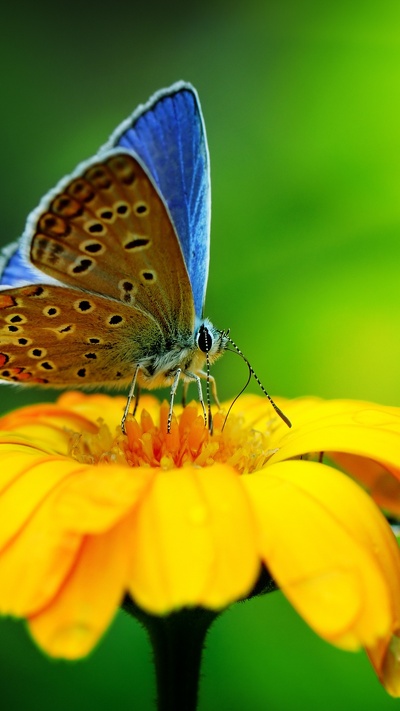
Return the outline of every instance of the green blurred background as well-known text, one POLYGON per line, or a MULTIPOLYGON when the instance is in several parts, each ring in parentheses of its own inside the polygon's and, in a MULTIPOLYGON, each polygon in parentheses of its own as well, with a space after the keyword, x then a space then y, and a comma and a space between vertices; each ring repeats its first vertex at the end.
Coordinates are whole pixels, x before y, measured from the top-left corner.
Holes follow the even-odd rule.
MULTIPOLYGON (((139 3, 115 0, 111 3, 9 3, 2 6, 0 30, 2 101, 0 140, 2 164, 2 243, 10 242, 22 232, 25 218, 44 193, 80 161, 94 154, 116 125, 153 92, 181 78, 192 82, 200 93, 210 144, 213 190, 212 255, 206 313, 218 327, 229 328, 270 392, 291 397, 304 394, 370 399, 393 405, 400 404, 399 356, 400 170, 400 6, 397 0, 328 3, 281 0, 216 0, 139 3)), ((318 639, 295 614, 279 592, 235 607, 219 618, 208 638, 200 700, 200 711, 319 709, 385 710, 398 705, 380 687, 364 656, 341 653, 318 639)), ((0 673, 3 707, 9 710, 152 709, 155 692, 150 650, 143 630, 121 613, 90 659, 74 664, 46 660, 33 646, 21 623, 7 620, 0 623, 0 673)), ((242 362, 228 354, 214 367, 222 398, 238 393, 248 374, 242 362)), ((2 387, 1 411, 43 398, 44 394, 2 387)))

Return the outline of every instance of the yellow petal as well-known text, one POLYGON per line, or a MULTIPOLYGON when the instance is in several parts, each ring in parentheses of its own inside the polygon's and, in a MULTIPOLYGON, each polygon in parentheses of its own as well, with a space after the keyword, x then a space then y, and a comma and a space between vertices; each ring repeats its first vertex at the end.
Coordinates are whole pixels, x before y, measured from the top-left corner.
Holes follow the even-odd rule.
MULTIPOLYGON (((100 418, 106 423, 112 433, 114 432, 116 427, 120 425, 126 404, 126 397, 122 396, 112 397, 102 394, 94 394, 89 396, 81 392, 70 391, 62 394, 58 399, 57 406, 70 411, 94 423, 100 418)), ((153 417, 156 422, 159 417, 160 402, 154 397, 149 395, 142 395, 140 398, 140 409, 146 409, 153 417)))
POLYGON ((35 512, 41 502, 74 473, 78 475, 85 468, 72 460, 65 458, 45 455, 31 448, 6 444, 1 447, 0 494, 0 550, 6 546, 35 512))
POLYGON ((84 431, 96 432, 98 427, 95 423, 75 412, 52 404, 26 406, 0 418, 0 428, 1 442, 14 441, 12 432, 16 434, 20 440, 45 452, 67 454, 71 431, 78 432, 84 431))
POLYGON ((104 531, 110 528, 128 512, 138 500, 146 484, 150 471, 144 469, 135 472, 127 467, 93 466, 79 464, 73 460, 43 454, 30 447, 6 443, 2 447, 2 464, 0 478, 0 612, 25 617, 48 603, 60 586, 72 565, 83 534, 104 531))
POLYGON ((400 516, 400 469, 392 465, 385 464, 360 456, 339 452, 329 452, 329 458, 363 484, 379 507, 395 515, 400 516))
POLYGON ((381 641, 372 649, 367 650, 370 659, 381 682, 389 693, 395 697, 400 697, 400 633, 398 629, 396 633, 381 641))
POLYGON ((49 603, 67 578, 81 543, 81 536, 71 531, 60 529, 54 517, 54 509, 51 497, 39 506, 16 536, 2 552, 0 558, 0 613, 21 617, 27 617, 49 603))
POLYGON ((131 468, 124 466, 112 465, 87 465, 80 470, 78 476, 70 477, 56 499, 54 507, 54 515, 60 527, 84 533, 97 533, 105 531, 112 527, 130 511, 135 507, 145 493, 154 474, 154 470, 142 468, 131 468))
POLYGON ((216 465, 202 469, 196 469, 191 467, 159 473, 153 480, 152 485, 137 512, 131 539, 135 553, 132 565, 130 590, 136 602, 150 613, 162 613, 182 606, 199 605, 214 608, 220 608, 248 593, 257 579, 260 564, 256 548, 255 530, 251 510, 239 477, 227 467, 216 465))
POLYGON ((47 602, 58 588, 73 561, 80 539, 74 532, 60 528, 55 512, 54 502, 60 489, 74 472, 79 477, 82 467, 65 458, 45 456, 34 449, 7 444, 2 446, 3 453, 0 480, 0 609, 3 614, 26 615, 47 602))
POLYGON ((394 596, 399 592, 400 570, 400 554, 390 529, 374 504, 360 488, 344 475, 321 464, 304 461, 292 461, 278 464, 263 471, 242 478, 251 498, 258 520, 261 555, 271 573, 294 606, 320 636, 343 648, 355 649, 361 646, 371 647, 392 628, 394 611, 394 596))
MULTIPOLYGON (((290 408, 289 415, 294 419, 294 425, 279 442, 279 448, 269 462, 273 463, 289 459, 306 453, 323 452, 344 452, 370 458, 400 469, 400 413, 397 408, 385 407, 366 402, 333 400, 335 401, 316 402, 298 412, 297 421, 290 408)), ((272 436, 271 447, 276 438, 272 436)))
POLYGON ((126 547, 127 531, 126 522, 120 524, 103 535, 85 538, 75 564, 65 584, 49 605, 40 612, 29 619, 29 628, 36 642, 51 656, 75 659, 86 655, 98 641, 113 618, 123 597, 127 581, 127 571, 129 558, 126 547))

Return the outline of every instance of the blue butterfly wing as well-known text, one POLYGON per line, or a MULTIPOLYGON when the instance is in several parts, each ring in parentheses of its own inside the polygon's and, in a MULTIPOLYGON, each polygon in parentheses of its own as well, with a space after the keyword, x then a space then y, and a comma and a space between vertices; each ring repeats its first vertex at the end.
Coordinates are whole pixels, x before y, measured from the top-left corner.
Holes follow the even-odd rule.
MULTIPOLYGON (((167 89, 156 93, 147 104, 138 108, 131 117, 118 127, 103 150, 115 147, 125 148, 135 152, 147 168, 167 205, 177 233, 191 282, 196 314, 201 317, 205 298, 209 261, 210 225, 210 179, 208 150, 204 124, 197 92, 190 84, 180 82, 167 89)), ((29 240, 32 224, 40 211, 40 205, 30 217, 23 237, 19 242, 6 248, 0 256, 0 285, 18 286, 24 283, 54 282, 29 265, 29 240)))
POLYGON ((198 97, 194 88, 189 84, 180 82, 154 95, 146 105, 142 106, 116 130, 105 148, 121 147, 134 151, 146 166, 167 205, 178 236, 191 282, 196 314, 202 317, 208 274, 210 234, 210 183, 209 156, 204 124, 198 97))
POLYGON ((0 255, 0 286, 4 286, 13 287, 25 284, 39 283, 43 278, 38 271, 27 264, 24 254, 25 248, 21 240, 6 247, 0 255))

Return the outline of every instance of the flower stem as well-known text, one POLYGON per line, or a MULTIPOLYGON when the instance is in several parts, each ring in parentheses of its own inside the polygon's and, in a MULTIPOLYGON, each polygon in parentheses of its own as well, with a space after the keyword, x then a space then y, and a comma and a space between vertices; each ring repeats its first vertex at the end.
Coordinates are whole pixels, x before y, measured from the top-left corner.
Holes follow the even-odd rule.
POLYGON ((205 637, 209 627, 218 615, 215 611, 206 610, 202 608, 183 609, 165 616, 156 616, 150 615, 137 608, 126 600, 123 607, 140 621, 146 628, 149 635, 153 650, 157 685, 157 711, 196 711, 197 705, 201 660, 205 637))

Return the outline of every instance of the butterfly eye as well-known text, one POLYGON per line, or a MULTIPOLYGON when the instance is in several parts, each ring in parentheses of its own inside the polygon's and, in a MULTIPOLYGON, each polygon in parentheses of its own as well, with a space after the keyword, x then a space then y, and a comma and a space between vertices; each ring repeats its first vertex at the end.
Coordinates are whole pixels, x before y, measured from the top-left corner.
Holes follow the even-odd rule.
POLYGON ((199 329, 197 337, 197 343, 198 347, 202 352, 207 353, 211 351, 212 345, 212 337, 209 331, 206 326, 202 324, 199 329))

